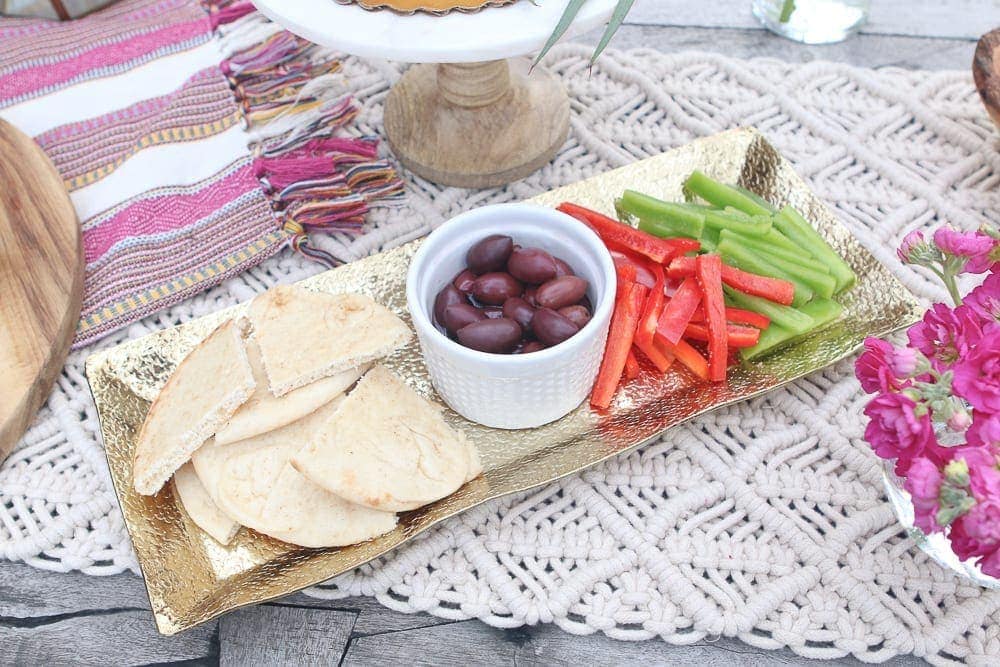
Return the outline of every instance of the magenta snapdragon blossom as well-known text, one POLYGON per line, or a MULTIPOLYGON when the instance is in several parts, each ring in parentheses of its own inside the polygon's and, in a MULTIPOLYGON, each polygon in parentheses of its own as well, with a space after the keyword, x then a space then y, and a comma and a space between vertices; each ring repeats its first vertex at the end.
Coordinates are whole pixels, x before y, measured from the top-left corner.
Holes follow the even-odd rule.
POLYGON ((977 411, 994 414, 1000 413, 1000 324, 991 324, 986 327, 979 343, 970 351, 963 353, 953 368, 954 373, 953 386, 955 391, 977 411))
POLYGON ((992 263, 990 255, 996 244, 996 240, 981 232, 961 232, 945 225, 935 231, 933 238, 936 245, 944 252, 967 259, 961 271, 969 273, 982 273, 988 270, 992 263))
POLYGON ((942 458, 937 443, 929 414, 916 415, 917 404, 903 393, 884 393, 875 397, 866 407, 864 413, 871 419, 865 431, 865 438, 872 446, 877 455, 886 459, 897 458, 896 473, 904 477, 913 459, 923 455, 936 459, 942 458))
POLYGON ((960 306, 952 310, 946 304, 936 303, 925 314, 922 320, 911 327, 908 331, 909 344, 924 354, 930 361, 935 370, 942 372, 950 369, 955 362, 968 355, 982 335, 982 326, 979 318, 968 306, 960 306))
POLYGON ((997 450, 991 446, 965 446, 958 449, 954 455, 954 459, 964 461, 969 471, 969 488, 977 502, 983 502, 992 499, 1000 500, 1000 461, 997 450))
POLYGON ((937 514, 940 507, 940 494, 943 476, 937 463, 925 457, 918 457, 911 461, 903 487, 910 493, 915 513, 915 525, 927 534, 939 531, 943 528, 937 523, 937 514))
POLYGON ((887 392, 893 389, 898 389, 901 385, 894 373, 891 362, 895 352, 894 346, 883 340, 869 336, 864 342, 865 350, 858 358, 855 363, 855 372, 865 392, 870 393, 887 392))
POLYGON ((908 233, 902 240, 897 250, 897 254, 900 260, 906 263, 911 263, 916 259, 913 255, 914 250, 920 250, 927 247, 926 239, 922 231, 915 230, 908 233))
POLYGON ((1000 451, 1000 414, 974 411, 972 422, 966 433, 966 440, 970 445, 977 446, 992 447, 1000 451))
POLYGON ((984 324, 992 322, 1000 323, 1000 273, 991 273, 982 284, 974 289, 963 299, 963 303, 969 307, 981 319, 984 324))

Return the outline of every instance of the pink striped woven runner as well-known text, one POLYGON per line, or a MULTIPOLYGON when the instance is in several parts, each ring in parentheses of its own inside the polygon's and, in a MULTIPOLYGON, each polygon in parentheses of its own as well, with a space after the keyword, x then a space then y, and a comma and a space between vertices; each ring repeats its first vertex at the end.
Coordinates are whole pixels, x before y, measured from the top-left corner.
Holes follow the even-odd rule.
POLYGON ((357 110, 352 99, 342 96, 333 77, 340 64, 326 52, 284 31, 257 14, 249 1, 123 0, 101 12, 69 23, 29 19, 0 19, 0 116, 34 137, 57 165, 82 223, 86 266, 86 290, 75 346, 87 344, 116 329, 207 288, 261 261, 287 245, 331 266, 340 261, 309 244, 310 231, 363 232, 365 212, 376 202, 392 204, 402 198, 402 184, 390 165, 377 157, 377 139, 350 131, 357 110))

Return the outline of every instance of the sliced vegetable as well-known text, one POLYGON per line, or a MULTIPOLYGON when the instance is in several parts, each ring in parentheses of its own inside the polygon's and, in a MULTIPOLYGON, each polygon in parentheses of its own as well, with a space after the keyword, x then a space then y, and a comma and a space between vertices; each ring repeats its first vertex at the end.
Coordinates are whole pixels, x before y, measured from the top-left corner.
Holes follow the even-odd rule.
POLYGON ((721 236, 721 240, 729 240, 735 243, 741 244, 751 249, 755 252, 772 255, 804 267, 809 268, 829 274, 827 267, 821 263, 805 250, 788 241, 781 233, 773 229, 766 235, 761 237, 749 236, 725 229, 721 236), (774 242, 779 238, 791 244, 791 249, 783 244, 774 242))
MULTIPOLYGON (((755 274, 734 267, 723 265, 722 272, 722 279, 725 284, 747 294, 761 297, 782 305, 790 305, 794 299, 795 285, 788 281, 755 274)), ((681 257, 673 260, 667 269, 667 277, 674 279, 682 279, 695 274, 695 258, 681 257)))
POLYGON ((664 373, 667 371, 674 361, 674 355, 655 345, 653 339, 646 341, 636 341, 633 346, 640 351, 653 365, 659 372, 664 373))
POLYGON ((772 263, 762 259, 753 253, 731 242, 723 241, 718 245, 718 251, 727 264, 751 273, 791 282, 794 286, 792 305, 801 305, 812 299, 814 295, 812 288, 803 280, 778 268, 772 263))
POLYGON ((716 207, 722 208, 731 207, 750 215, 768 215, 772 212, 769 207, 761 204, 734 188, 714 180, 699 171, 694 171, 685 182, 685 187, 690 191, 716 207))
MULTIPOLYGON (((759 341, 761 334, 760 329, 731 324, 727 324, 726 329, 727 346, 734 348, 747 348, 753 346, 759 341)), ((709 342, 709 331, 706 325, 702 323, 690 323, 686 328, 684 334, 685 338, 692 340, 709 342)))
POLYGON ((811 333, 817 329, 837 319, 843 313, 843 307, 834 300, 826 299, 816 299, 802 307, 802 314, 809 316, 813 322, 808 330, 803 332, 796 332, 775 324, 763 331, 757 344, 741 351, 741 357, 745 360, 751 360, 759 358, 775 350, 780 347, 793 342, 807 333, 811 333))
POLYGON ((711 381, 718 382, 725 380, 728 358, 728 347, 724 304, 722 286, 722 259, 718 254, 699 255, 696 260, 696 276, 702 292, 702 299, 705 312, 708 333, 709 375, 711 381))
POLYGON ((777 208, 757 194, 745 188, 733 184, 731 187, 738 192, 744 195, 772 213, 777 213, 777 208))
POLYGON ((760 329, 766 329, 770 324, 770 319, 765 315, 748 310, 731 307, 726 307, 726 320, 731 323, 746 325, 760 329))
POLYGON ((645 259, 627 251, 622 249, 608 248, 618 272, 619 266, 630 265, 632 269, 626 269, 632 276, 628 282, 637 282, 651 290, 655 283, 655 277, 648 267, 648 263, 645 259))
MULTIPOLYGON (((665 341, 671 344, 676 344, 681 338, 687 325, 701 302, 701 291, 695 278, 691 276, 684 280, 671 298, 665 305, 658 321, 656 331, 665 341)), ((690 259, 694 264, 694 258, 690 259)))
MULTIPOLYGON (((740 250, 744 253, 755 255, 757 260, 771 266, 775 272, 780 272, 784 274, 797 284, 802 283, 815 293, 824 298, 830 298, 834 293, 836 286, 836 281, 833 276, 819 268, 804 265, 796 261, 790 261, 777 255, 766 249, 759 249, 754 246, 746 244, 740 250)), ((727 239, 723 231, 723 242, 719 245, 720 253, 730 252, 739 247, 733 240, 731 236, 727 239)))
POLYGON ((837 284, 836 289, 838 293, 853 286, 856 281, 856 276, 850 267, 816 231, 794 208, 785 206, 774 219, 774 223, 780 232, 811 254, 827 267, 836 280, 837 284))
POLYGON ((675 256, 700 249, 700 243, 690 239, 662 239, 614 220, 597 212, 569 203, 564 203, 559 206, 559 210, 572 216, 589 225, 606 242, 613 243, 646 257, 660 264, 665 264, 675 256))
POLYGON ((639 363, 634 353, 634 349, 630 349, 626 358, 624 370, 624 378, 628 381, 635 379, 639 375, 640 371, 639 363))
POLYGON ((758 312, 768 317, 772 321, 769 329, 776 324, 793 332, 797 335, 808 331, 813 325, 813 318, 803 312, 791 307, 777 304, 765 298, 744 293, 731 287, 724 287, 726 299, 738 307, 758 312))
POLYGON ((616 209, 638 219, 640 229, 659 237, 680 235, 696 239, 700 238, 705 224, 704 212, 695 207, 667 202, 627 189, 616 203, 616 209))
POLYGON ((598 408, 608 407, 621 379, 629 352, 631 348, 646 290, 644 286, 633 283, 619 283, 616 299, 604 355, 591 396, 591 405, 598 408))
POLYGON ((653 336, 656 331, 659 318, 664 306, 664 287, 665 279, 663 267, 659 265, 653 265, 648 268, 653 273, 655 280, 654 285, 647 295, 637 328, 635 339, 637 344, 651 344, 653 336))
POLYGON ((709 363, 697 350, 684 340, 680 340, 677 344, 672 345, 664 341, 657 337, 656 341, 659 348, 670 353, 686 367, 702 380, 709 381, 709 363))
POLYGON ((620 262, 615 262, 616 273, 619 287, 623 284, 635 283, 637 280, 637 269, 635 265, 627 262, 619 263, 620 262))
POLYGON ((772 228, 771 217, 750 217, 743 215, 735 215, 729 211, 708 211, 704 212, 705 227, 719 231, 726 230, 734 231, 750 237, 764 237, 772 228))

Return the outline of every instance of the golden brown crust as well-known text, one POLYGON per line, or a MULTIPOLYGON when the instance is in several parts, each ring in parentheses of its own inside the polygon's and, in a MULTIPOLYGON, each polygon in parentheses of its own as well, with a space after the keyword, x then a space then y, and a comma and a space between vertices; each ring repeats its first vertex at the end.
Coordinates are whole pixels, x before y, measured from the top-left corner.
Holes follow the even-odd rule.
POLYGON ((401 13, 408 14, 423 12, 441 15, 454 11, 477 11, 486 7, 495 7, 513 3, 518 0, 337 0, 343 4, 357 3, 365 9, 374 10, 387 9, 401 13))

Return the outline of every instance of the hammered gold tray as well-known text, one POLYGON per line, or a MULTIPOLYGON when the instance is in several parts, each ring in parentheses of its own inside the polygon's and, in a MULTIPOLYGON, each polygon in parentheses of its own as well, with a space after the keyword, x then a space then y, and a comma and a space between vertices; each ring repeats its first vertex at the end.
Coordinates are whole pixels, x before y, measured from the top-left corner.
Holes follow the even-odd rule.
MULTIPOLYGON (((533 198, 536 203, 553 206, 568 200, 612 214, 614 199, 627 187, 670 200, 680 199, 683 179, 694 169, 751 189, 778 205, 794 204, 846 258, 858 275, 858 286, 841 297, 846 311, 839 321, 803 341, 761 361, 732 369, 727 384, 704 384, 678 368, 663 377, 647 372, 618 394, 609 412, 598 414, 585 405, 556 423, 532 430, 503 431, 477 426, 448 411, 450 421, 467 432, 481 452, 485 473, 449 497, 424 508, 401 515, 399 527, 383 537, 346 548, 318 550, 297 548, 244 529, 228 547, 221 546, 193 525, 175 503, 169 486, 155 497, 141 497, 132 490, 131 462, 135 437, 152 399, 175 366, 200 339, 242 305, 96 353, 87 360, 87 376, 97 405, 112 478, 143 573, 158 630, 171 635, 239 607, 283 596, 350 570, 406 542, 444 519, 493 498, 550 482, 646 442, 672 426, 713 409, 760 394, 822 368, 853 353, 867 336, 885 334, 918 320, 918 303, 905 289, 834 217, 759 133, 753 130, 736 130, 699 140, 687 146, 533 198)), ((418 241, 310 278, 302 284, 328 292, 355 291, 367 293, 406 318, 404 286, 407 267, 418 241)), ((386 363, 426 396, 439 401, 431 388, 416 340, 386 363)))

